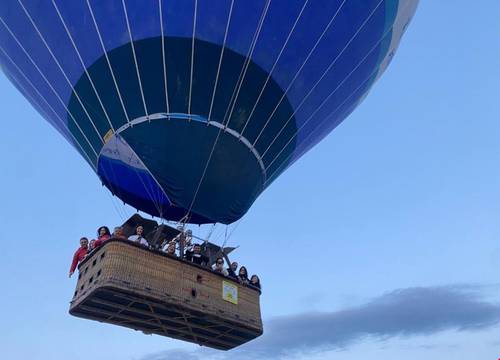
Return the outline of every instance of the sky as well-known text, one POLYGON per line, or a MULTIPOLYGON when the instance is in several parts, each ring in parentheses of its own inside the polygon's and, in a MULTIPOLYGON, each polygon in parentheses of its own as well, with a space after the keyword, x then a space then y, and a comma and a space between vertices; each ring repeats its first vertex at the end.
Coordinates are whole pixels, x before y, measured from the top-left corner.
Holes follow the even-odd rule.
MULTIPOLYGON (((261 298, 264 336, 233 351, 221 353, 178 341, 68 316, 68 309, 76 279, 68 279, 69 262, 81 236, 93 237, 98 225, 116 226, 134 212, 112 197, 85 162, 69 144, 37 114, 11 84, 0 73, 0 102, 3 113, 0 146, 4 168, 0 172, 0 231, 1 317, 0 355, 6 359, 128 359, 133 360, 260 359, 347 360, 364 358, 377 359, 475 360, 500 358, 500 287, 498 263, 500 256, 500 104, 498 97, 500 46, 500 2, 493 0, 474 2, 459 0, 422 1, 390 67, 355 112, 264 192, 234 231, 228 245, 241 245, 234 257, 252 273, 259 273, 264 288, 261 298)), ((201 227, 198 234, 207 234, 208 227, 201 227)))

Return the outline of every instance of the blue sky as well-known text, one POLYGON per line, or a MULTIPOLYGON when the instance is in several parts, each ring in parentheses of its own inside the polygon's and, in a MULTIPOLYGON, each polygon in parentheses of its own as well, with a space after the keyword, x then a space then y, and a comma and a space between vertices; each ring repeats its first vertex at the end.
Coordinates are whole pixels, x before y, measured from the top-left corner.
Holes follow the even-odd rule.
POLYGON ((391 65, 361 106, 329 136, 280 177, 256 202, 232 236, 230 245, 239 244, 238 261, 261 276, 264 288, 261 302, 265 327, 265 336, 235 352, 219 355, 190 344, 71 317, 67 312, 75 281, 67 278, 70 259, 82 235, 93 236, 98 225, 118 225, 133 211, 112 198, 80 156, 34 111, 4 76, 0 74, 0 90, 3 113, 0 147, 4 163, 0 173, 1 225, 0 271, 3 276, 0 315, 2 319, 1 354, 5 359, 132 359, 137 360, 241 358, 356 359, 367 357, 371 359, 499 359, 500 303, 498 273, 500 253, 500 149, 500 104, 498 97, 500 45, 500 2, 489 0, 474 5, 464 0, 423 1, 391 65))

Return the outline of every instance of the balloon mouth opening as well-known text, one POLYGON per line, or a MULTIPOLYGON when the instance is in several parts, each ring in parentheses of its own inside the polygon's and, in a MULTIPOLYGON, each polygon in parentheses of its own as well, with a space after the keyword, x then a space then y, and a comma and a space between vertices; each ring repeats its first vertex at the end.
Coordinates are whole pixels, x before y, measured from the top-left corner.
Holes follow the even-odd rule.
POLYGON ((245 214, 256 198, 290 163, 296 147, 297 128, 294 110, 284 91, 269 72, 245 56, 218 44, 197 40, 197 54, 203 54, 203 61, 198 61, 194 73, 184 55, 191 54, 192 42, 190 38, 174 37, 153 37, 132 42, 140 62, 141 78, 130 75, 138 70, 130 58, 130 43, 108 51, 91 65, 74 86, 75 94, 88 94, 84 100, 95 112, 90 123, 77 96, 72 96, 68 105, 73 121, 68 122, 69 129, 89 156, 104 184, 124 202, 138 209, 170 220, 170 209, 177 209, 174 218, 183 217, 186 212, 199 215, 199 222, 232 223, 245 214), (219 79, 214 67, 220 60, 224 49, 224 76, 219 79), (169 49, 163 61, 158 61, 157 50, 166 41, 169 49), (246 73, 244 85, 238 76, 244 67, 246 73), (113 74, 110 73, 109 61, 113 64, 113 74), (111 74, 120 81, 116 85, 111 74))
POLYGON ((176 221, 185 218, 190 223, 232 223, 245 214, 251 204, 263 189, 266 178, 266 169, 258 152, 244 136, 216 121, 211 121, 200 115, 181 113, 157 113, 137 118, 124 125, 108 136, 99 156, 98 165, 98 173, 102 181, 114 194, 130 205, 149 214, 176 221))

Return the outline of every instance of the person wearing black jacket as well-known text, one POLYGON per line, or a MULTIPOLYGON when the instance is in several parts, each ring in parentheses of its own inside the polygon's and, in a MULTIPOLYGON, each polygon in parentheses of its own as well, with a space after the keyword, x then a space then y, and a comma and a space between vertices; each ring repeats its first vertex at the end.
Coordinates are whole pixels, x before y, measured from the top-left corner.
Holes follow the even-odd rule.
POLYGON ((258 276, 254 274, 253 276, 252 274, 250 281, 250 285, 251 285, 261 290, 261 286, 259 277, 258 276))
POLYGON ((245 266, 241 266, 239 271, 238 278, 239 282, 244 285, 248 285, 249 283, 248 274, 247 270, 245 266))
POLYGON ((235 279, 239 279, 238 278, 237 272, 238 264, 237 262, 232 262, 230 266, 230 267, 227 268, 228 276, 235 279))
POLYGON ((203 266, 207 266, 209 261, 208 257, 207 257, 201 253, 201 245, 197 244, 195 244, 192 251, 189 250, 185 252, 185 259, 190 262, 203 266))

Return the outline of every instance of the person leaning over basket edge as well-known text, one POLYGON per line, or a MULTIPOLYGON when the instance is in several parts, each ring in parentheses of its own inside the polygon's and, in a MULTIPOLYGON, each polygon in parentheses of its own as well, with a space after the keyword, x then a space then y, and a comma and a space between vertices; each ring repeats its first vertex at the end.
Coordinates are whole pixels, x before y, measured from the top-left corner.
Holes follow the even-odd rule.
POLYGON ((201 245, 199 244, 194 244, 192 252, 186 252, 186 256, 185 258, 186 260, 202 266, 207 266, 209 261, 207 257, 201 253, 201 245))
POLYGON ((238 267, 238 263, 236 262, 232 262, 230 266, 230 267, 227 268, 228 276, 232 278, 237 280, 238 278, 237 271, 238 267))
POLYGON ((98 237, 96 241, 95 240, 94 248, 96 248, 102 245, 105 241, 109 240, 111 236, 109 228, 106 226, 102 226, 98 228, 97 233, 98 237))
POLYGON ((176 252, 176 245, 175 241, 170 241, 167 246, 166 251, 165 250, 166 254, 167 254, 171 256, 177 257, 176 252))
POLYGON ((114 231, 112 235, 112 238, 117 239, 123 240, 127 240, 127 238, 123 233, 123 231, 122 227, 118 226, 114 228, 114 231))
POLYGON ((249 282, 247 269, 246 268, 245 266, 241 266, 239 271, 238 278, 239 282, 244 285, 248 285, 249 282))
POLYGON ((86 257, 88 250, 88 240, 85 236, 80 239, 80 246, 76 251, 74 254, 69 273, 69 277, 71 277, 75 270, 78 264, 86 257))
POLYGON ((259 277, 255 274, 251 276, 250 285, 251 285, 261 290, 261 286, 259 277))
POLYGON ((130 236, 128 239, 129 240, 140 244, 141 245, 148 247, 149 245, 148 241, 143 237, 143 235, 144 229, 142 225, 139 225, 136 227, 135 234, 130 236))
POLYGON ((218 257, 216 260, 215 264, 212 266, 212 270, 219 273, 224 274, 222 275, 227 276, 229 275, 228 271, 224 268, 224 261, 222 257, 218 257))

